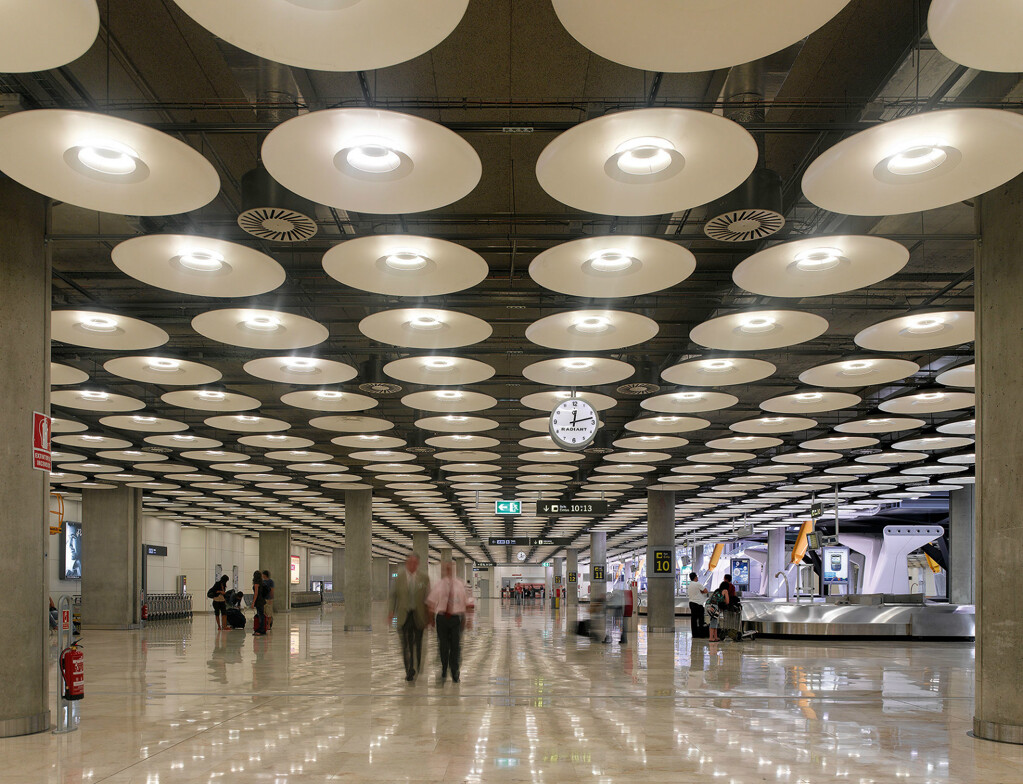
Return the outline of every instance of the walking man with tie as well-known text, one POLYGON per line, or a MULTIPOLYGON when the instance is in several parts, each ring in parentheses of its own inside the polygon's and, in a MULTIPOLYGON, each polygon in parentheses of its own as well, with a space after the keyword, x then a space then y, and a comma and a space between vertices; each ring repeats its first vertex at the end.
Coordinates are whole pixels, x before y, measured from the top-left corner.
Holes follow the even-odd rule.
POLYGON ((441 579, 432 589, 427 600, 427 605, 435 622, 442 670, 440 682, 444 682, 450 669, 453 682, 457 684, 460 680, 460 659, 461 637, 467 602, 467 594, 464 582, 455 578, 453 572, 453 563, 445 560, 441 565, 441 579))
POLYGON ((406 673, 406 681, 413 681, 417 672, 421 669, 423 631, 427 623, 426 599, 430 590, 429 577, 418 572, 419 558, 413 553, 407 557, 404 571, 397 579, 390 598, 390 616, 393 621, 396 617, 406 673))

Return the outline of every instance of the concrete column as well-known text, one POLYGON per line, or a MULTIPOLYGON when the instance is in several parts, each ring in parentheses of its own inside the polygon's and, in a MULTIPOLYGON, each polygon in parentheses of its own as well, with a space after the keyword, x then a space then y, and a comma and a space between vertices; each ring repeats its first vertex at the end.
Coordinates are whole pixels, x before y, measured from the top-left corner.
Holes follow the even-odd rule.
POLYGON ((413 540, 412 547, 413 551, 419 558, 420 564, 419 568, 425 573, 428 573, 429 557, 429 533, 424 531, 413 532, 413 540))
POLYGON ((82 494, 82 582, 83 626, 88 629, 128 629, 137 626, 140 620, 141 604, 140 600, 142 561, 141 511, 142 493, 139 489, 119 486, 109 490, 84 490, 82 494))
POLYGON ((578 551, 575 549, 566 549, 566 586, 568 594, 567 599, 567 606, 578 606, 578 551))
POLYGON ((370 631, 371 622, 372 490, 345 490, 345 578, 344 587, 345 609, 345 631, 370 631))
POLYGON ((949 527, 949 601, 954 604, 974 604, 975 595, 974 591, 975 577, 974 572, 975 550, 975 485, 966 485, 960 490, 954 490, 949 494, 950 504, 949 527))
POLYGON ((465 581, 467 578, 465 557, 454 558, 454 566, 456 578, 465 581))
POLYGON ((1020 341, 1019 330, 1023 292, 1023 269, 1018 252, 1023 243, 1023 176, 976 199, 980 237, 976 274, 977 444, 975 605, 976 609, 976 635, 974 733, 981 738, 1023 744, 1023 691, 1016 687, 1023 679, 1023 605, 1012 596, 1023 557, 1023 521, 1018 500, 1023 496, 1023 441, 1020 437, 1021 405, 1020 390, 1023 385, 1023 363, 1018 361, 1020 341))
POLYGON ((674 532, 675 495, 673 491, 649 490, 648 495, 648 540, 646 554, 648 589, 647 614, 647 628, 649 632, 674 632, 675 624, 675 565, 674 532), (657 572, 655 568, 657 561, 664 561, 665 554, 670 562, 669 572, 657 572))
POLYGON ((453 561, 453 548, 440 548, 440 559, 441 563, 453 561))
POLYGON ((290 581, 290 565, 291 547, 290 530, 261 531, 259 538, 259 568, 270 572, 270 576, 274 582, 273 609, 274 616, 290 613, 290 596, 292 587, 290 581))
POLYGON ((785 535, 786 529, 782 527, 776 527, 768 530, 767 539, 767 560, 766 564, 767 578, 766 582, 767 588, 766 595, 770 597, 786 596, 786 548, 785 535), (782 577, 775 577, 780 572, 782 577))
POLYGON ((387 557, 380 556, 372 558, 371 595, 372 601, 386 601, 389 593, 389 581, 390 570, 391 566, 387 557))
POLYGON ((0 420, 3 424, 0 440, 0 595, 4 596, 2 632, 8 654, 0 657, 0 738, 43 731, 49 728, 48 691, 47 558, 48 526, 57 520, 48 513, 48 482, 46 472, 32 468, 33 412, 49 413, 50 305, 51 274, 48 256, 44 252, 46 200, 5 177, 0 177, 0 324, 0 420))
POLYGON ((604 599, 606 595, 606 532, 594 530, 591 534, 590 555, 590 597, 591 601, 595 598, 604 599), (594 579, 597 567, 602 574, 601 579, 594 579))
POLYGON ((345 548, 334 548, 332 551, 332 583, 334 592, 343 594, 345 574, 345 548))

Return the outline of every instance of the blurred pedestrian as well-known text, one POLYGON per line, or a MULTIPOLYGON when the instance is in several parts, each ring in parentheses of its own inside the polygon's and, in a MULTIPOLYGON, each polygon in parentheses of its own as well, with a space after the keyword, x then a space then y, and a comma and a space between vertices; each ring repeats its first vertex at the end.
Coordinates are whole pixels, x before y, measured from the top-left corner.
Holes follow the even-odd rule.
POLYGON ((404 572, 397 576, 389 601, 391 620, 397 619, 398 632, 401 641, 403 658, 406 674, 406 681, 412 681, 421 669, 423 631, 427 623, 426 599, 430 590, 429 578, 425 574, 418 571, 419 559, 414 553, 407 556, 404 572))
POLYGON ((274 612, 275 585, 268 570, 262 570, 262 582, 265 592, 265 596, 266 600, 264 610, 267 622, 267 629, 271 629, 273 624, 274 612))
POLYGON ((441 579, 431 590, 426 601, 432 619, 436 626, 439 652, 442 670, 439 680, 443 684, 450 668, 453 683, 460 683, 460 661, 461 639, 466 610, 467 598, 465 582, 454 578, 453 565, 449 560, 441 563, 441 579))
POLYGON ((256 611, 256 615, 254 621, 253 631, 254 635, 265 635, 267 630, 267 620, 264 611, 266 602, 265 591, 262 582, 262 573, 257 569, 253 574, 253 605, 256 611))

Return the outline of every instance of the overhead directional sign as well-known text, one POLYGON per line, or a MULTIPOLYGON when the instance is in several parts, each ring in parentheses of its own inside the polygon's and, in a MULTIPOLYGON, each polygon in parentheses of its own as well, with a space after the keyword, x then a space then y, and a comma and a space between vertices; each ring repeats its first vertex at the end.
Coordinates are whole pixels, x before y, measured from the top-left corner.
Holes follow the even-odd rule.
POLYGON ((493 563, 483 562, 478 562, 473 565, 473 571, 485 571, 497 565, 493 563))
POLYGON ((492 537, 488 539, 488 546, 509 546, 513 547, 522 546, 534 547, 547 546, 568 546, 574 541, 570 538, 519 537, 509 538, 492 537))
POLYGON ((810 515, 811 519, 815 519, 820 518, 823 514, 823 504, 819 503, 811 504, 810 511, 810 515))
POLYGON ((504 515, 521 515, 521 501, 517 500, 497 500, 495 503, 495 514, 504 515))
POLYGON ((537 501, 537 515, 555 516, 560 515, 603 515, 607 513, 608 509, 607 501, 601 500, 576 500, 568 502, 537 501))

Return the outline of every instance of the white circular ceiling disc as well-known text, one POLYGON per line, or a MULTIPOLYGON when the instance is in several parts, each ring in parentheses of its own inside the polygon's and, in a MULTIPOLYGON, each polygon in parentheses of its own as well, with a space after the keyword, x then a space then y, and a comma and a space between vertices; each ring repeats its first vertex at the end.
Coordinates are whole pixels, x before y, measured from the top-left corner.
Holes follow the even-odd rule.
POLYGON ((972 198, 1005 183, 1023 171, 1023 116, 1006 110, 969 108, 930 111, 882 123, 841 141, 823 153, 807 168, 802 181, 803 193, 812 204, 835 213, 867 216, 903 214, 939 208, 972 198))
POLYGON ((560 0, 553 0, 554 8, 562 24, 579 43, 606 59, 641 70, 692 73, 722 69, 760 59, 798 42, 826 24, 847 4, 850 0, 773 0, 769 4, 756 0, 560 0))
POLYGON ((828 328, 828 321, 819 316, 805 312, 789 310, 761 310, 735 313, 711 319, 696 326, 690 331, 690 339, 699 345, 721 350, 750 351, 785 347, 813 340, 826 332, 828 328))
POLYGON ((258 309, 229 308, 205 312, 193 318, 191 324, 194 330, 205 337, 228 345, 267 350, 284 350, 302 348, 322 343, 328 336, 328 329, 314 320, 282 311, 258 309))
POLYGON ((760 405, 761 409, 768 412, 788 414, 807 414, 833 411, 851 407, 857 405, 861 400, 860 396, 849 393, 813 390, 794 393, 776 397, 763 401, 760 405))
MULTIPOLYGON (((573 392, 565 390, 552 390, 525 395, 520 402, 528 408, 549 412, 560 403, 573 397, 573 392)), ((618 401, 609 396, 587 391, 576 391, 575 396, 591 405, 597 411, 607 410, 616 406, 618 401)))
POLYGON ((946 386, 975 388, 975 363, 966 364, 943 372, 938 375, 935 380, 938 383, 946 386))
POLYGON ((643 399, 640 404, 642 409, 663 413, 697 413, 715 411, 736 405, 740 400, 732 394, 717 392, 689 391, 680 391, 672 393, 663 394, 643 399))
POLYGON ((281 397, 281 401, 287 405, 307 410, 318 411, 341 412, 361 411, 375 408, 380 402, 372 397, 345 391, 329 389, 330 390, 303 390, 286 393, 281 397))
POLYGON ((491 365, 477 360, 454 356, 435 355, 408 357, 387 363, 383 368, 384 373, 390 377, 400 381, 428 386, 463 385, 481 382, 491 378, 496 371, 491 365))
POLYGON ((435 432, 450 433, 468 433, 481 432, 497 428, 500 423, 491 419, 480 417, 461 415, 447 415, 443 416, 428 417, 417 420, 414 425, 418 428, 435 432))
POLYGON ((103 368, 113 375, 137 381, 165 385, 198 385, 218 381, 222 376, 220 371, 212 367, 200 363, 163 357, 143 356, 131 356, 112 359, 104 363, 103 368))
POLYGON ((435 296, 465 290, 482 282, 489 274, 489 266, 480 255, 458 244, 433 238, 408 235, 372 235, 346 241, 329 249, 322 259, 323 268, 332 278, 355 289, 392 296, 435 296))
POLYGON ((539 319, 527 327, 525 333, 527 339, 540 346, 567 351, 588 352, 617 349, 644 343, 654 337, 660 331, 657 323, 648 317, 625 311, 587 309, 560 313, 539 319))
POLYGON ((243 245, 214 238, 188 235, 155 234, 132 238, 116 245, 111 252, 112 262, 125 274, 157 288, 192 295, 214 297, 248 297, 272 291, 283 284, 286 276, 283 267, 269 256, 243 245))
POLYGON ((710 426, 710 421, 702 418, 676 415, 660 415, 637 419, 625 424, 625 429, 632 432, 647 434, 671 434, 689 432, 705 428, 710 426))
POLYGON ((776 371, 776 365, 763 360, 739 357, 716 357, 685 362, 666 369, 661 373, 661 377, 670 383, 686 386, 722 386, 751 383, 768 377, 776 371))
POLYGON ((199 389, 173 391, 161 395, 161 400, 171 406, 203 411, 243 411, 257 408, 262 404, 255 398, 244 395, 219 390, 199 389))
POLYGON ((51 313, 51 339, 68 344, 103 350, 137 350, 155 348, 168 342, 170 336, 164 330, 141 320, 112 313, 80 310, 56 310, 51 313))
POLYGON ((351 366, 340 362, 312 357, 298 356, 280 356, 260 358, 246 362, 242 367, 245 372, 255 377, 273 382, 300 385, 316 385, 323 386, 347 382, 356 377, 358 371, 351 366))
POLYGON ((901 270, 909 260, 910 253, 902 244, 884 238, 866 235, 844 235, 840 236, 818 236, 775 245, 746 258, 733 271, 734 283, 747 291, 764 296, 794 298, 831 295, 865 287, 886 279, 901 270))
POLYGON ((555 199, 578 210, 609 215, 638 216, 664 214, 699 206, 724 195, 745 181, 756 165, 758 154, 756 142, 743 127, 719 115, 690 109, 648 108, 610 114, 581 123, 556 137, 541 153, 536 164, 536 176, 542 188, 555 199))
POLYGON ((799 375, 799 380, 805 384, 824 387, 856 388, 889 383, 907 378, 919 371, 920 367, 917 363, 908 360, 885 357, 852 357, 844 360, 823 364, 804 371, 799 375))
POLYGON ((48 197, 83 208, 116 214, 153 216, 185 213, 203 207, 216 197, 220 189, 220 178, 213 166, 195 149, 169 135, 140 124, 108 115, 66 109, 37 109, 8 114, 0 118, 0 170, 21 184, 48 197))
POLYGON ((522 372, 525 378, 536 383, 566 387, 582 387, 616 383, 630 377, 635 371, 632 365, 622 361, 599 357, 568 357, 538 361, 524 368, 522 372))
POLYGON ((922 390, 916 393, 888 399, 882 402, 878 406, 881 410, 889 413, 912 416, 916 415, 943 412, 971 408, 975 405, 975 397, 974 393, 951 391, 944 389, 934 389, 932 390, 922 390))
POLYGON ((613 298, 637 296, 663 290, 679 284, 695 271, 696 261, 692 253, 681 245, 660 239, 641 236, 612 235, 601 237, 589 237, 561 244, 539 254, 529 265, 529 274, 537 284, 549 290, 569 295, 590 298, 613 298))
POLYGON ((15 0, 4 4, 4 23, 0 28, 0 73, 24 73, 44 71, 61 67, 77 59, 88 51, 97 37, 100 19, 96 0, 15 0))
POLYGON ((209 427, 235 432, 258 433, 277 432, 288 429, 292 426, 285 421, 266 417, 242 415, 232 415, 230 416, 217 416, 206 418, 203 422, 209 427))
POLYGON ((488 409, 497 405, 497 400, 492 396, 475 392, 459 390, 428 390, 404 395, 401 400, 402 404, 409 408, 426 412, 435 412, 454 413, 480 411, 488 409))
POLYGON ((367 337, 378 342, 407 348, 428 349, 446 349, 471 345, 487 339, 493 331, 489 323, 477 317, 454 311, 426 308, 405 308, 378 312, 362 319, 359 324, 359 331, 367 337))
POLYGON ((100 418, 100 423, 108 427, 141 432, 166 433, 180 432, 189 429, 186 423, 164 418, 147 415, 119 415, 100 418))
POLYGON ((113 412, 137 411, 145 407, 145 403, 141 400, 127 396, 95 390, 55 390, 50 393, 50 404, 81 410, 113 412))
POLYGON ((1019 32, 1023 27, 1023 6, 1012 0, 933 0, 928 11, 927 28, 929 36, 939 52, 952 61, 978 70, 1011 73, 1023 72, 1023 54, 1019 46, 1019 32))
POLYGON ((471 145, 455 133, 427 119, 395 112, 364 108, 322 110, 297 116, 277 126, 262 144, 262 160, 272 177, 286 188, 310 200, 338 209, 377 214, 406 214, 441 208, 466 196, 475 188, 482 174, 481 161, 471 145), (394 169, 386 164, 393 158, 394 169))
POLYGON ((300 68, 325 71, 359 71, 380 69, 410 60, 431 50, 450 35, 464 15, 469 0, 432 0, 428 4, 415 0, 240 0, 175 0, 178 6, 197 22, 218 37, 259 57, 300 68))
POLYGON ((50 362, 50 382, 51 386, 80 384, 88 380, 89 376, 86 372, 70 366, 54 362, 50 362))
POLYGON ((812 428, 818 425, 816 421, 808 418, 787 416, 765 417, 737 422, 730 425, 729 429, 735 432, 754 434, 775 434, 795 432, 812 428))
POLYGON ((892 352, 904 352, 925 351, 973 342, 975 336, 974 315, 973 311, 926 311, 890 319, 866 328, 855 335, 854 342, 865 349, 892 352))
POLYGON ((924 425, 925 420, 905 417, 886 417, 878 415, 865 419, 848 421, 834 426, 835 431, 843 433, 860 434, 888 433, 916 429, 924 425))

